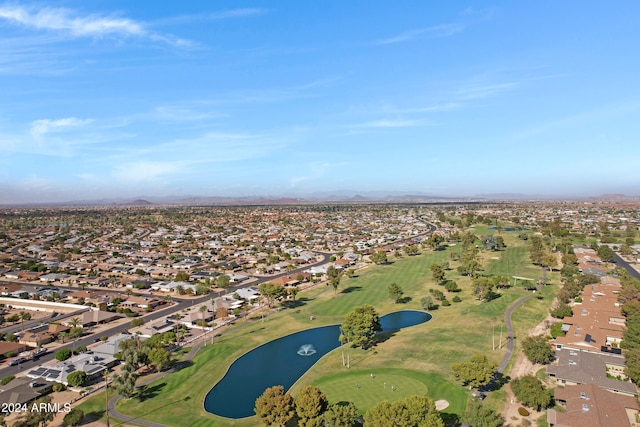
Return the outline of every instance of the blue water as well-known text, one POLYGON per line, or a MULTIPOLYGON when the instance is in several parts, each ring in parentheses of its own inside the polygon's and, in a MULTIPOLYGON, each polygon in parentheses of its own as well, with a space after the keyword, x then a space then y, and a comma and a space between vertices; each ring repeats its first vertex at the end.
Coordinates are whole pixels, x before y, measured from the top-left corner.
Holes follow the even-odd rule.
MULTIPOLYGON (((282 385, 287 390, 310 368, 323 356, 339 346, 339 324, 310 329, 292 334, 269 342, 250 351, 235 361, 220 382, 215 385, 205 398, 204 404, 205 410, 216 415, 229 418, 242 418, 254 415, 254 402, 267 388, 276 385, 282 385), (306 356, 298 354, 302 347, 311 344, 316 353, 306 356)), ((431 315, 425 312, 409 310, 387 314, 379 319, 384 331, 392 331, 416 325, 431 320, 431 315)))

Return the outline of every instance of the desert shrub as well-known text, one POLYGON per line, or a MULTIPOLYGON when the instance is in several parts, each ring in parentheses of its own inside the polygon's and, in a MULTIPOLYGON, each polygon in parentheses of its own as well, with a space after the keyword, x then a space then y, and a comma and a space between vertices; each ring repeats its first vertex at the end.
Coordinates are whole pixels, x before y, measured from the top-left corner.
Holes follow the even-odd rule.
POLYGON ((525 417, 530 415, 529 411, 525 408, 523 407, 519 407, 518 410, 518 412, 520 415, 525 417))

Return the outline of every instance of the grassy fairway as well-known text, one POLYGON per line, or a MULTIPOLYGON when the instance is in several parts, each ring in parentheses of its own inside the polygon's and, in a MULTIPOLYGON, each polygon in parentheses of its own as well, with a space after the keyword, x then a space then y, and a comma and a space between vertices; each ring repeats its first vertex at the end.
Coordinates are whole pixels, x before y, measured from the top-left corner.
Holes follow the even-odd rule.
MULTIPOLYGON (((468 359, 471 354, 481 352, 499 363, 506 349, 493 349, 493 342, 497 346, 506 308, 519 298, 529 293, 520 286, 501 290, 499 298, 482 304, 473 297, 470 278, 461 276, 456 272, 457 263, 451 261, 451 269, 446 272, 447 278, 456 281, 462 290, 457 294, 463 301, 432 311, 432 321, 387 335, 375 348, 367 351, 350 349, 351 369, 342 367, 341 348, 327 354, 292 387, 293 394, 304 384, 317 384, 332 401, 352 400, 363 413, 380 399, 400 399, 412 394, 426 394, 434 399, 447 399, 451 405, 444 413, 461 414, 466 406, 468 390, 456 384, 450 372, 451 363, 468 359), (373 380, 369 377, 372 371, 377 377, 373 380), (390 385, 397 387, 397 391, 391 392, 390 385), (384 389, 384 380, 389 388, 384 389)), ((374 305, 380 314, 403 309, 420 309, 420 300, 432 288, 444 289, 433 283, 429 265, 449 261, 449 250, 436 252, 426 251, 419 256, 392 258, 389 265, 372 267, 359 273, 359 277, 343 280, 337 294, 325 286, 299 294, 299 306, 272 314, 264 323, 259 320, 238 322, 236 329, 216 339, 215 345, 201 349, 191 363, 179 371, 149 385, 141 398, 119 401, 118 408, 121 412, 168 425, 213 426, 250 426, 258 424, 255 418, 235 421, 212 416, 203 410, 204 396, 216 382, 220 380, 231 363, 242 354, 259 345, 281 336, 307 328, 342 322, 344 315, 356 306, 366 303, 374 305), (407 299, 406 304, 393 304, 388 295, 388 285, 395 282, 402 288, 407 299)), ((524 242, 518 239, 516 232, 502 232, 508 249, 498 252, 481 252, 484 274, 517 275, 539 279, 540 270, 530 265, 524 242)), ((543 299, 531 299, 512 316, 517 338, 544 318, 558 285, 545 286, 539 294, 543 299)), ((100 394, 81 406, 94 410, 104 404, 104 395, 100 394)), ((498 390, 488 400, 499 410, 504 394, 498 390)), ((556 272, 548 277, 552 283, 558 283, 556 272)), ((489 231, 477 228, 477 234, 485 234, 489 231)), ((450 301, 454 295, 448 293, 447 297, 450 301)), ((506 345, 506 331, 502 340, 506 345)))

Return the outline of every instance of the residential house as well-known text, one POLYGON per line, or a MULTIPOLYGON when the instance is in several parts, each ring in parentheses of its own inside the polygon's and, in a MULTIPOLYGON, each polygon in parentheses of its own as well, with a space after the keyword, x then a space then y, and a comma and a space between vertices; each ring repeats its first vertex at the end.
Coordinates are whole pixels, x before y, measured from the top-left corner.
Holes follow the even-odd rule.
POLYGON ((623 358, 617 355, 597 354, 589 352, 564 349, 556 352, 557 357, 556 361, 546 367, 549 378, 559 385, 593 384, 603 389, 616 393, 631 396, 637 395, 637 390, 634 384, 628 381, 617 380, 609 377, 623 377, 625 364, 623 358))
POLYGON ((5 385, 0 385, 0 402, 8 404, 14 404, 22 406, 26 405, 40 397, 50 393, 55 382, 43 380, 34 381, 33 379, 23 377, 19 377, 14 379, 5 385))
POLYGON ((555 403, 563 408, 563 412, 552 409, 547 410, 547 420, 549 427, 572 427, 576 426, 585 427, 636 427, 638 423, 638 418, 640 407, 636 398, 629 396, 623 396, 602 389, 593 384, 584 384, 555 388, 554 393, 555 403))

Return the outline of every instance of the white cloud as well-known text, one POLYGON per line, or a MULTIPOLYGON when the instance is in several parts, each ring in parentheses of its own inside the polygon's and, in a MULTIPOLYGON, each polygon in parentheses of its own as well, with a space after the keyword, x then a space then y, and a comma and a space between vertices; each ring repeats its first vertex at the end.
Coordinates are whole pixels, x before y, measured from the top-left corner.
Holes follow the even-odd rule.
POLYGON ((381 40, 376 44, 386 45, 409 41, 421 38, 435 38, 448 37, 464 30, 464 26, 461 24, 443 24, 436 26, 404 32, 396 36, 381 40))
POLYGON ((154 21, 153 25, 157 26, 176 25, 182 25, 194 22, 203 21, 212 21, 238 18, 263 14, 267 12, 267 9, 257 8, 239 8, 235 9, 226 10, 210 13, 206 13, 183 15, 166 18, 154 21))
POLYGON ((109 36, 132 37, 146 38, 154 41, 158 41, 177 46, 189 46, 192 42, 167 34, 160 34, 148 30, 144 24, 131 19, 118 17, 107 17, 95 15, 81 15, 77 12, 69 9, 59 8, 49 8, 37 9, 18 6, 5 5, 0 7, 0 18, 25 27, 44 31, 63 32, 74 38, 87 37, 99 38, 109 36))
POLYGON ((62 132, 74 128, 82 127, 94 121, 91 119, 81 119, 73 117, 54 120, 46 119, 37 120, 31 123, 30 133, 37 141, 46 134, 56 132, 62 132))

